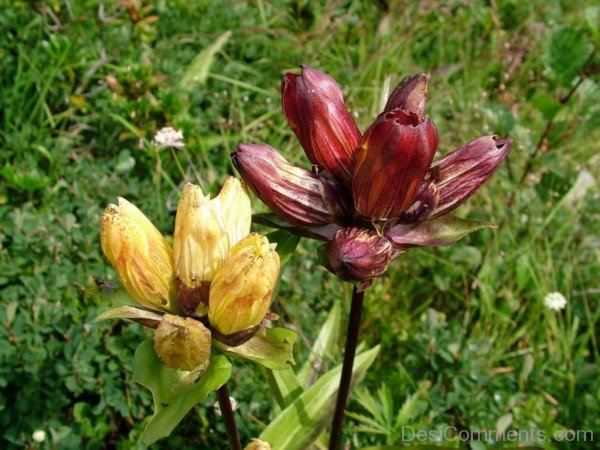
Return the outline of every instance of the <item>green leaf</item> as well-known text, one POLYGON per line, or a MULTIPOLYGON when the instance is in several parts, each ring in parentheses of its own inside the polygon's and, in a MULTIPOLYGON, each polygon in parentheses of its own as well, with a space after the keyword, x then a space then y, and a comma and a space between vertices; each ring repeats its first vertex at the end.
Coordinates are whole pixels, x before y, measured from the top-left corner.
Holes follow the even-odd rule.
POLYGON ((474 221, 463 219, 451 215, 447 215, 439 218, 414 224, 403 224, 393 227, 388 233, 388 237, 396 244, 402 246, 426 246, 428 247, 450 245, 466 235, 482 228, 496 228, 492 223, 480 221, 474 221))
POLYGON ((561 84, 566 86, 570 84, 576 76, 580 74, 592 52, 592 46, 585 34, 577 30, 570 28, 561 28, 554 31, 551 36, 546 51, 546 64, 550 72, 556 79, 561 84))
POLYGON ((539 110, 546 121, 552 120, 560 110, 562 108, 562 104, 557 100, 547 94, 540 92, 535 95, 531 100, 531 103, 539 110))
MULTIPOLYGON (((276 417, 260 435, 260 439, 270 443, 274 450, 305 450, 317 438, 323 429, 329 425, 339 385, 339 379, 341 371, 341 364, 325 374, 309 389, 301 395, 276 417)), ((370 350, 356 356, 353 369, 352 387, 362 379, 379 353, 379 345, 370 350)))
POLYGON ((303 389, 291 367, 279 370, 274 370, 266 369, 265 374, 271 393, 277 402, 279 407, 283 409, 288 406, 303 393, 303 389))
POLYGON ((317 338, 312 347, 311 352, 306 362, 298 373, 297 378, 301 385, 307 387, 310 383, 311 376, 315 374, 315 366, 322 366, 323 362, 328 361, 332 361, 338 352, 337 342, 340 334, 342 312, 341 307, 339 302, 335 302, 329 313, 327 318, 321 329, 317 338))
POLYGON ((190 88, 196 85, 205 83, 208 78, 209 72, 214 60, 215 54, 220 51, 232 35, 231 31, 227 31, 218 37, 214 42, 204 49, 196 56, 185 70, 179 85, 184 88, 190 88))
POLYGON ((231 347, 219 341, 215 341, 215 345, 221 350, 235 357, 236 356, 258 363, 270 369, 286 369, 290 364, 294 364, 293 353, 293 346, 296 339, 297 335, 294 331, 279 327, 267 329, 264 334, 258 332, 249 340, 243 344, 235 347, 231 347))
POLYGON ((104 320, 121 318, 128 319, 158 320, 162 320, 162 315, 157 311, 152 311, 143 307, 128 294, 124 288, 119 288, 112 291, 102 290, 98 290, 98 296, 109 299, 112 305, 109 309, 99 314, 91 323, 99 322, 104 320))
POLYGON ((93 323, 99 322, 104 320, 121 318, 128 319, 141 319, 155 321, 162 321, 162 315, 141 308, 130 306, 121 306, 108 309, 97 316, 93 321, 93 323))
POLYGON ((281 266, 285 266, 291 257, 295 250, 300 240, 300 237, 287 231, 283 230, 278 230, 268 234, 267 237, 270 243, 276 243, 277 245, 276 250, 280 258, 281 266))
POLYGON ((132 380, 151 390, 154 401, 154 414, 146 426, 141 440, 144 444, 149 445, 164 437, 168 436, 171 432, 189 411, 194 406, 205 399, 209 393, 221 387, 229 379, 231 372, 231 364, 224 355, 212 355, 208 369, 204 373, 179 371, 168 368, 162 364, 155 352, 152 340, 146 340, 138 346, 134 358, 132 380))

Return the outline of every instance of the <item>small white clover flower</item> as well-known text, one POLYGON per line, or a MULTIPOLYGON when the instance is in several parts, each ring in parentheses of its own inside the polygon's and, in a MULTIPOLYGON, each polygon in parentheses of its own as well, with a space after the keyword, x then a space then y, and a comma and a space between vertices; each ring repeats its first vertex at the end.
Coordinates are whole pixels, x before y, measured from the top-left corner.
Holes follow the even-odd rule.
POLYGON ((558 292, 553 292, 546 295, 544 299, 544 305, 548 308, 557 311, 564 309, 567 303, 567 300, 564 295, 558 292))
POLYGON ((44 430, 38 429, 40 430, 35 430, 32 435, 32 439, 36 442, 40 443, 46 440, 46 433, 44 430))
MULTIPOLYGON (((230 400, 231 406, 233 411, 236 411, 239 407, 239 405, 235 398, 230 396, 229 398, 230 400)), ((214 407, 215 412, 217 416, 221 417, 222 413, 219 402, 215 402, 214 407)))
POLYGON ((157 132, 152 141, 153 145, 160 148, 174 147, 175 148, 182 148, 186 145, 183 140, 183 133, 181 130, 177 130, 171 127, 164 127, 157 132))

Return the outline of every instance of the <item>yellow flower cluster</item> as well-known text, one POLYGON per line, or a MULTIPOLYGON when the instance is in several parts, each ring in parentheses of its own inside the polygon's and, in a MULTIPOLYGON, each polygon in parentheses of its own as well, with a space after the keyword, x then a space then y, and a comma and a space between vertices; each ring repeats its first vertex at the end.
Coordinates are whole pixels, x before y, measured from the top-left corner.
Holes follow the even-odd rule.
POLYGON ((168 367, 189 370, 204 364, 210 356, 211 331, 199 319, 207 315, 210 328, 224 335, 234 334, 258 326, 268 311, 280 268, 279 257, 266 237, 250 232, 251 216, 250 200, 240 181, 230 176, 218 196, 213 199, 203 193, 200 187, 189 183, 184 188, 176 215, 172 249, 166 239, 139 209, 123 198, 118 198, 118 205, 110 204, 101 217, 101 240, 104 253, 115 269, 126 291, 145 308, 165 314, 155 333, 155 350, 168 367))

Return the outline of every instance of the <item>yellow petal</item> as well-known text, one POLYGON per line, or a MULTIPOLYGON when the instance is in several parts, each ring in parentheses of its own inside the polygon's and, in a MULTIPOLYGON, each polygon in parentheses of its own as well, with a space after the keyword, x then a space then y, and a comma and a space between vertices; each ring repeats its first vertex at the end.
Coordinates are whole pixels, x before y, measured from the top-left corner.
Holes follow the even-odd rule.
POLYGON ((280 265, 279 257, 266 237, 256 233, 252 233, 242 240, 232 248, 230 256, 221 269, 216 274, 211 286, 209 298, 209 320, 212 326, 224 334, 232 334, 250 327, 260 324, 269 308, 272 296, 278 277, 280 265))
POLYGON ((123 198, 118 198, 118 205, 110 204, 100 218, 101 232, 101 241, 103 252, 116 271, 127 292, 137 301, 144 306, 165 311, 177 311, 174 289, 174 272, 171 248, 165 238, 139 209, 123 198))
POLYGON ((167 367, 174 369, 189 371, 200 367, 208 363, 211 352, 211 332, 200 322, 191 318, 187 318, 166 314, 155 331, 154 340, 154 347, 156 352, 167 367))
POLYGON ((196 287, 203 281, 211 281, 218 270, 222 267, 230 252, 232 246, 249 233, 251 220, 250 201, 240 183, 237 179, 230 177, 223 187, 220 194, 212 200, 205 196, 199 187, 190 183, 186 184, 179 204, 175 222, 174 243, 173 251, 176 270, 176 275, 189 286, 196 287))
POLYGON ((217 212, 221 223, 228 237, 220 243, 224 246, 223 251, 226 255, 229 255, 231 248, 250 233, 251 219, 251 203, 246 191, 239 180, 233 177, 229 177, 226 181, 217 197, 213 200, 214 208, 217 212))

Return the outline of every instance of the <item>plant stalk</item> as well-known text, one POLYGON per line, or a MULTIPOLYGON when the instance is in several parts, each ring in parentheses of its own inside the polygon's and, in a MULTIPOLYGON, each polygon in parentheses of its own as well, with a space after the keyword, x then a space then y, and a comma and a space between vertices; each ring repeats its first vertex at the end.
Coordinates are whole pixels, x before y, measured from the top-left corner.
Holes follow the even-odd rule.
POLYGON ((339 450, 344 420, 345 409, 349 395, 352 376, 352 372, 356 349, 358 341, 363 304, 364 295, 364 291, 358 292, 357 286, 353 287, 352 300, 346 337, 344 356, 340 382, 332 424, 329 445, 329 450, 339 450))
POLYGON ((218 400, 223 420, 224 420, 226 428, 231 449, 234 450, 242 450, 241 443, 237 431, 234 413, 230 400, 229 392, 226 382, 218 390, 218 400))

